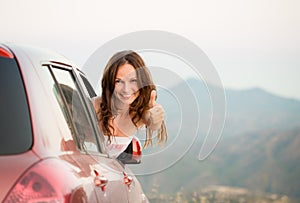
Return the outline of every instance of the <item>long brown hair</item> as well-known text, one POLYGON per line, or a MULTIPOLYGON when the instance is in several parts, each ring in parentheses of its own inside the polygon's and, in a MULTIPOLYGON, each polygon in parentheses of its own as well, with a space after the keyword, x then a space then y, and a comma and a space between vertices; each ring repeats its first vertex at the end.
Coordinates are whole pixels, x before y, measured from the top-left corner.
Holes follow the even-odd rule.
MULTIPOLYGON (((142 58, 135 52, 130 50, 118 52, 112 56, 105 67, 102 79, 102 94, 101 98, 99 111, 97 113, 99 123, 103 134, 109 136, 109 142, 112 135, 113 137, 111 130, 115 131, 113 127, 109 122, 116 114, 116 110, 113 97, 114 97, 115 80, 119 67, 125 64, 130 64, 135 68, 137 76, 137 82, 139 90, 139 95, 132 103, 129 108, 129 114, 132 115, 132 121, 136 127, 137 123, 141 120, 143 115, 145 111, 149 110, 149 102, 151 91, 156 89, 152 79, 151 75, 142 58)), ((163 121, 161 127, 157 133, 157 142, 161 143, 166 141, 167 137, 166 127, 163 121)), ((153 131, 147 128, 146 133, 146 140, 143 147, 146 147, 152 144, 152 137, 153 131)))

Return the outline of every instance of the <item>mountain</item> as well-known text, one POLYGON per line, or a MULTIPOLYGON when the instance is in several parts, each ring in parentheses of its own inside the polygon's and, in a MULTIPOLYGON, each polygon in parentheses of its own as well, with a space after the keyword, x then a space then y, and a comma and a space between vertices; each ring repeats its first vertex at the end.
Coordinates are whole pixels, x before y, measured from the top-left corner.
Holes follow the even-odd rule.
MULTIPOLYGON (((291 129, 300 126, 300 101, 295 99, 285 98, 272 94, 260 88, 251 88, 253 89, 239 90, 224 89, 226 97, 226 102, 225 106, 226 110, 226 123, 223 134, 228 136, 238 135, 242 133, 253 132, 268 129, 276 129, 280 130, 285 129, 291 129)), ((195 93, 198 101, 202 109, 210 109, 212 107, 209 101, 209 95, 207 92, 208 89, 202 81, 195 79, 189 79, 187 82, 195 93)), ((173 89, 179 89, 182 85, 181 83, 173 89)), ((209 85, 210 89, 215 89, 217 88, 209 85)), ((212 112, 203 111, 206 113, 210 113, 212 112)), ((222 92, 221 88, 218 92, 222 92)), ((210 117, 206 114, 205 116, 210 117)))
MULTIPOLYGON (((192 148, 184 157, 171 167, 159 173, 148 176, 141 176, 139 177, 145 190, 152 192, 154 188, 162 194, 174 194, 179 192, 188 193, 196 192, 213 185, 220 185, 240 188, 244 188, 257 193, 271 193, 292 198, 300 198, 300 193, 299 189, 300 185, 299 179, 300 175, 300 152, 299 148, 300 142, 300 129, 282 132, 272 131, 266 131, 259 134, 245 134, 237 138, 231 137, 221 140, 216 149, 209 158, 203 161, 198 161, 195 155, 199 152, 196 148, 192 148)), ((164 160, 171 157, 163 157, 164 160)))
POLYGON ((293 99, 285 98, 274 95, 267 92, 261 89, 257 88, 245 90, 236 91, 232 90, 226 90, 227 100, 227 110, 228 114, 227 118, 228 122, 228 133, 236 134, 245 133, 252 131, 256 131, 268 129, 286 130, 296 128, 300 126, 300 101, 293 99), (235 132, 232 131, 231 128, 235 128, 235 132))
POLYGON ((221 137, 208 137, 209 133, 214 131, 214 125, 209 126, 212 117, 222 118, 223 111, 217 106, 222 106, 221 100, 215 100, 213 106, 210 100, 208 88, 220 93, 224 90, 214 87, 208 87, 200 81, 192 79, 185 83, 175 86, 167 91, 158 91, 158 102, 164 106, 166 113, 166 122, 169 135, 169 139, 165 151, 156 146, 144 150, 144 157, 157 153, 152 160, 145 159, 138 167, 145 169, 162 168, 156 172, 138 176, 146 192, 151 193, 155 191, 162 193, 176 194, 178 191, 190 193, 212 185, 223 185, 233 187, 241 187, 257 192, 274 193, 300 199, 299 187, 300 169, 300 101, 277 96, 258 88, 243 90, 233 90, 225 89, 226 97, 226 116, 224 128, 221 137), (199 154, 204 145, 213 150, 206 159, 199 161, 199 154), (216 110, 211 109, 216 106, 216 110))

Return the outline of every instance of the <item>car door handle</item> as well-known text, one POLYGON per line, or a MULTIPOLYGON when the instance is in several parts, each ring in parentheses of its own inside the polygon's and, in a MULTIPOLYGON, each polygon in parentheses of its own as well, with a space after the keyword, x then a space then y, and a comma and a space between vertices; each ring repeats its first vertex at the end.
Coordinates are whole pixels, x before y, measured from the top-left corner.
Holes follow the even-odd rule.
POLYGON ((95 169, 94 172, 96 176, 94 179, 94 183, 96 187, 100 187, 103 192, 105 191, 107 183, 108 183, 108 179, 104 176, 99 174, 95 169))
POLYGON ((123 183, 128 186, 129 190, 130 189, 130 185, 131 185, 133 181, 133 177, 129 175, 127 175, 124 171, 123 174, 124 177, 123 178, 123 183))

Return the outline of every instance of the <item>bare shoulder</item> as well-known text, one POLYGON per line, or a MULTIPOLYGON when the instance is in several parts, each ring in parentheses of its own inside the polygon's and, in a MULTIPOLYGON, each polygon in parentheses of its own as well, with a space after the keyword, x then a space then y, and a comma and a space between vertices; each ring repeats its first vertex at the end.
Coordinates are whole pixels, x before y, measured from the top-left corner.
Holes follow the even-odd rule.
POLYGON ((101 97, 99 96, 95 97, 94 97, 91 99, 95 110, 96 110, 96 113, 98 111, 100 107, 101 97))

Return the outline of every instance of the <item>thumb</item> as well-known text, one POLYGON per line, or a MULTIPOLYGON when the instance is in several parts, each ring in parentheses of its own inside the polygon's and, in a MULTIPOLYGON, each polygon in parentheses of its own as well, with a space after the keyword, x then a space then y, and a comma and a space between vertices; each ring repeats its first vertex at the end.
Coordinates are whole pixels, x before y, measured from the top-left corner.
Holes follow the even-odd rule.
POLYGON ((150 108, 152 108, 156 103, 155 99, 156 101, 156 94, 157 96, 156 91, 157 90, 152 90, 151 93, 149 103, 150 108))

